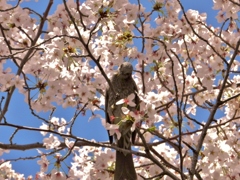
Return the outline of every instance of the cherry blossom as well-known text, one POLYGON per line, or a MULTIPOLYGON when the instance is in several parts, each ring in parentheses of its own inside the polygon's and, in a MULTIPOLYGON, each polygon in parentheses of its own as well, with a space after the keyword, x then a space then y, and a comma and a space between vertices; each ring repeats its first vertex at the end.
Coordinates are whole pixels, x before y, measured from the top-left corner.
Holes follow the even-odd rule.
MULTIPOLYGON (((115 133, 117 137, 117 139, 120 139, 121 135, 120 131, 119 130, 119 125, 117 124, 112 124, 106 123, 104 119, 102 121, 103 126, 108 130, 109 130, 109 133, 112 137, 115 133)), ((113 116, 112 118, 114 118, 113 116)))
POLYGON ((135 97, 135 94, 133 93, 129 95, 126 99, 122 99, 116 102, 116 105, 124 104, 128 105, 132 107, 135 107, 136 105, 133 101, 135 97))
POLYGON ((44 145, 45 145, 47 149, 51 149, 56 148, 60 145, 60 142, 57 137, 52 134, 51 135, 50 133, 49 138, 45 138, 43 139, 44 145))
POLYGON ((0 149, 0 156, 4 153, 9 153, 11 151, 8 150, 0 149))
POLYGON ((40 171, 42 172, 46 172, 48 169, 49 162, 47 158, 45 158, 47 157, 43 155, 42 157, 41 155, 41 160, 38 160, 37 162, 41 167, 40 171))
POLYGON ((51 179, 56 180, 66 180, 67 179, 65 173, 58 171, 54 169, 51 173, 51 179))
MULTIPOLYGON (((77 1, 71 0, 59 2, 56 9, 52 0, 48 1, 42 12, 33 9, 28 1, 0 1, 0 128, 11 133, 0 142, 0 179, 113 179, 115 167, 115 146, 108 143, 79 137, 79 129, 85 129, 89 127, 78 127, 79 122, 86 117, 91 122, 101 120, 104 128, 113 136, 120 138, 119 124, 110 124, 105 122, 105 92, 107 87, 111 87, 109 80, 122 62, 127 61, 132 63, 134 67, 133 77, 137 86, 138 92, 116 102, 116 105, 122 105, 123 118, 121 122, 132 121, 131 130, 139 132, 136 142, 131 148, 138 179, 227 179, 232 180, 240 178, 239 147, 239 118, 240 92, 239 59, 240 33, 238 20, 240 8, 238 0, 213 0, 213 7, 216 18, 210 24, 208 14, 188 7, 180 0, 133 1, 125 0, 93 0, 77 1), (34 158, 40 170, 27 177, 20 172, 15 171, 11 162, 22 161, 27 161, 34 158), (18 107, 26 106, 32 116, 30 124, 19 118, 14 107, 14 101, 18 95, 25 100, 18 107), (42 134, 39 141, 23 144, 18 141, 22 132, 27 134, 31 132, 42 134), (29 154, 15 159, 5 158, 5 153, 12 153, 16 151, 26 151, 38 148, 39 155, 35 157, 29 154), (74 111, 71 118, 58 117, 59 109, 64 111, 70 109, 74 111), (137 94, 140 99, 140 105, 133 101, 137 94), (137 107, 138 111, 132 111, 130 107, 137 107), (60 165, 66 164, 66 170, 60 165)), ((110 119, 113 123, 116 117, 111 115, 110 119)))

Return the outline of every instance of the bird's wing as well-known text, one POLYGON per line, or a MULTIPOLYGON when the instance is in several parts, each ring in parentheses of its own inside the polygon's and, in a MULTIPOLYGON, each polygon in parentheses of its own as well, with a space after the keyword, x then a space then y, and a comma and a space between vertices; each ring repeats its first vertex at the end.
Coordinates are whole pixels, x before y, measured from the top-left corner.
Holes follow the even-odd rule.
MULTIPOLYGON (((111 124, 110 118, 108 112, 108 108, 109 96, 109 92, 107 88, 105 96, 105 114, 106 122, 110 124, 111 124)), ((108 129, 108 134, 110 143, 112 144, 113 142, 113 136, 110 136, 110 133, 108 129)))
MULTIPOLYGON (((137 93, 138 91, 137 85, 136 84, 134 80, 133 81, 134 85, 134 89, 135 93, 134 91, 135 96, 135 100, 134 100, 136 105, 136 109, 139 110, 140 110, 140 98, 139 98, 137 93)), ((136 135, 137 134, 136 130, 132 132, 132 144, 134 144, 135 143, 136 135)))

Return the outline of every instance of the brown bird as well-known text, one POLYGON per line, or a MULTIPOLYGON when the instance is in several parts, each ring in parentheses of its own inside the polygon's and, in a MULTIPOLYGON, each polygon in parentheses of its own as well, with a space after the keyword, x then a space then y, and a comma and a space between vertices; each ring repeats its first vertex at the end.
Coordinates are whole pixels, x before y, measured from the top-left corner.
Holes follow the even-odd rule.
MULTIPOLYGON (((118 140, 115 135, 115 140, 118 147, 126 149, 131 151, 131 141, 133 145, 136 137, 136 131, 131 132, 131 129, 133 122, 129 120, 123 121, 126 115, 122 111, 123 104, 116 105, 116 101, 127 98, 130 94, 134 93, 135 97, 132 101, 137 105, 134 107, 127 106, 128 110, 135 111, 139 108, 139 98, 137 95, 138 90, 135 82, 132 77, 133 66, 128 62, 124 62, 119 68, 117 73, 114 74, 110 80, 111 83, 114 90, 112 90, 109 86, 106 91, 105 102, 106 121, 111 124, 119 124, 119 129, 121 136, 118 140)), ((136 172, 134 166, 132 155, 131 153, 124 153, 116 150, 116 163, 115 167, 114 180, 136 180, 137 178, 136 172)), ((113 138, 108 131, 110 143, 113 143, 113 138)))

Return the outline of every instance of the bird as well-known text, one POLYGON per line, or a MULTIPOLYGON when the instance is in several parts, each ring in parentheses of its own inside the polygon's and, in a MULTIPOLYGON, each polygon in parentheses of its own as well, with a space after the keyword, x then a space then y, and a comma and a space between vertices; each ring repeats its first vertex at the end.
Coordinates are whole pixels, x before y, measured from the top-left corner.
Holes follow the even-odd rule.
MULTIPOLYGON (((108 129, 108 134, 110 143, 112 144, 114 139, 115 139, 117 147, 129 150, 131 150, 131 144, 135 144, 136 135, 136 131, 131 132, 131 129, 133 122, 128 120, 126 121, 121 121, 125 118, 125 114, 122 111, 123 104, 115 104, 120 100, 126 98, 133 93, 135 95, 133 101, 136 105, 135 107, 127 106, 130 111, 134 111, 138 110, 140 100, 138 96, 138 89, 136 83, 132 77, 133 67, 130 62, 123 62, 118 69, 117 73, 114 73, 110 80, 112 87, 108 86, 106 90, 105 99, 105 104, 106 122, 110 124, 119 124, 119 129, 121 136, 118 140, 116 136, 111 136, 108 129)), ((116 150, 116 159, 114 175, 114 180, 136 180, 137 178, 136 172, 134 167, 133 158, 131 153, 126 153, 116 150)))

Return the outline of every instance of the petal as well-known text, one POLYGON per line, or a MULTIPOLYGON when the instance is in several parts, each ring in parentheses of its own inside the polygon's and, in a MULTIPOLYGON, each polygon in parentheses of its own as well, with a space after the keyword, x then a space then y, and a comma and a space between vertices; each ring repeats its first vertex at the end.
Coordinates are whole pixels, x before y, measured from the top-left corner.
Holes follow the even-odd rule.
POLYGON ((115 130, 109 130, 109 135, 112 136, 115 134, 115 130))
POLYGON ((124 104, 122 103, 124 103, 124 99, 122 99, 118 101, 117 100, 116 105, 124 104))
POLYGON ((107 124, 106 126, 106 120, 103 118, 101 118, 101 122, 102 124, 106 129, 107 124))
POLYGON ((120 134, 119 130, 115 131, 115 132, 117 136, 118 141, 119 140, 121 136, 121 132, 120 134))
POLYGON ((127 99, 129 99, 131 101, 135 98, 135 94, 133 93, 129 95, 127 99))
POLYGON ((107 123, 106 125, 106 129, 109 130, 114 130, 119 129, 119 125, 115 124, 111 124, 107 123))
POLYGON ((131 111, 126 107, 122 107, 121 109, 124 114, 127 114, 131 111))
POLYGON ((134 131, 136 126, 134 124, 131 128, 131 132, 133 132, 134 131))
POLYGON ((132 107, 135 107, 137 105, 133 102, 131 101, 127 103, 129 104, 128 105, 132 107))

